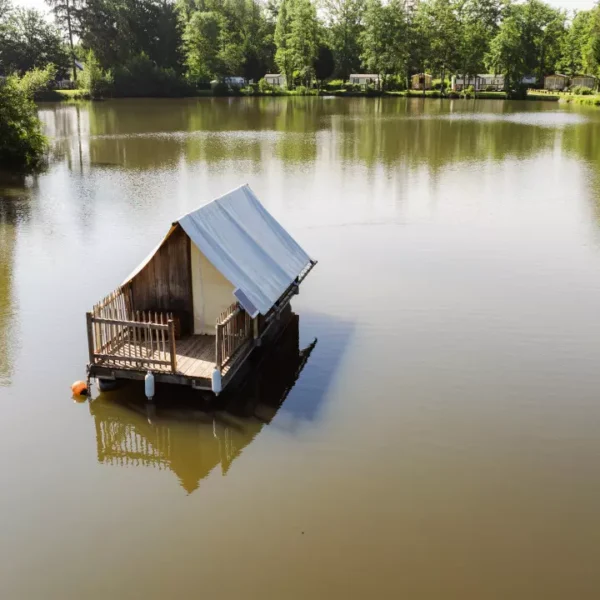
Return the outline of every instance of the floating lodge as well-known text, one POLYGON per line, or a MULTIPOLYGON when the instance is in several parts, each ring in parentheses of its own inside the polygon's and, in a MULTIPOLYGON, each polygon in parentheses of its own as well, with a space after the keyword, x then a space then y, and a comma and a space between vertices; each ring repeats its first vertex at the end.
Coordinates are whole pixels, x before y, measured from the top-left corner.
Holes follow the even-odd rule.
POLYGON ((185 385, 219 394, 261 343, 275 337, 285 316, 289 316, 291 298, 298 293, 300 284, 316 263, 264 208, 249 187, 245 185, 203 206, 174 222, 163 240, 118 288, 87 312, 87 330, 89 355, 88 376, 97 378, 101 389, 120 379, 133 379, 185 385))

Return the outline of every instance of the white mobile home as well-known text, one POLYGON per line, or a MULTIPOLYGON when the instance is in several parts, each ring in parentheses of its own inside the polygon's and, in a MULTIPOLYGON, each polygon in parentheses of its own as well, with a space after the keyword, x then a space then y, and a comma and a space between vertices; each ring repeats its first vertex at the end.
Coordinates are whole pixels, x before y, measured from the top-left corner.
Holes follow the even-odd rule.
POLYGON ((465 76, 461 75, 453 76, 451 82, 452 91, 460 91, 471 86, 473 87, 475 91, 503 91, 505 83, 504 75, 484 74, 477 74, 479 75, 465 76))
POLYGON ((286 79, 285 75, 281 74, 266 74, 264 77, 265 82, 270 85, 280 87, 286 87, 286 79))
POLYGON ((351 84, 363 86, 372 85, 378 87, 380 86, 381 80, 380 76, 377 74, 350 74, 349 81, 351 84))

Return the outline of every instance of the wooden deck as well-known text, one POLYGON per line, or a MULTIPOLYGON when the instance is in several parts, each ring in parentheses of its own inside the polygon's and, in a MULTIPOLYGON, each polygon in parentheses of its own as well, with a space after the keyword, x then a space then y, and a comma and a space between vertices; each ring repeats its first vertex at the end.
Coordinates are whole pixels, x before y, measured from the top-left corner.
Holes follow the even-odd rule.
MULTIPOLYGON (((215 336, 207 335, 191 335, 176 341, 176 373, 186 377, 195 378, 210 379, 215 365, 215 336)), ((139 370, 138 366, 131 363, 130 358, 139 358, 141 352, 144 359, 160 360, 158 349, 153 351, 130 342, 126 341, 121 343, 112 351, 112 355, 123 358, 121 359, 110 358, 96 362, 98 367, 110 367, 120 369, 132 369, 139 370)), ((166 365, 157 364, 152 367, 153 372, 171 372, 170 368, 166 365)), ((221 371, 224 376, 227 372, 229 367, 225 366, 221 371)))

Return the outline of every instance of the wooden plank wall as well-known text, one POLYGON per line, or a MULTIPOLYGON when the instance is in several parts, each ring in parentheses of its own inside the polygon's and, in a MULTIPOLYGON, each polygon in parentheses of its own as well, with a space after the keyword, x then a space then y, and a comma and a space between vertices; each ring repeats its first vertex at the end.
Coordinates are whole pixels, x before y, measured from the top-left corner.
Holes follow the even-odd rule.
POLYGON ((182 334, 186 335, 192 332, 193 324, 193 310, 191 268, 191 255, 190 240, 179 225, 157 252, 151 260, 131 282, 132 301, 134 310, 168 311, 177 314, 181 321, 182 334))

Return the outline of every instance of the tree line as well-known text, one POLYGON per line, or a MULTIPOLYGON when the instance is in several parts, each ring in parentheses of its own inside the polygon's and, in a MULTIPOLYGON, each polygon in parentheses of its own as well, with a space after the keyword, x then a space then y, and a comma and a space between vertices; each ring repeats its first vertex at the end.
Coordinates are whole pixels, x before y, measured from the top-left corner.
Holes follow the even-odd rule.
POLYGON ((5 73, 24 72, 53 62, 60 77, 78 77, 74 59, 94 65, 92 70, 124 95, 177 95, 207 86, 210 81, 237 75, 257 82, 268 72, 284 73, 289 86, 311 85, 313 81, 334 78, 346 81, 351 73, 364 71, 380 75, 387 89, 403 89, 411 74, 428 72, 444 80, 452 74, 474 75, 485 71, 504 75, 509 90, 515 90, 524 75, 541 77, 552 72, 600 75, 600 7, 571 14, 538 0, 519 3, 509 0, 245 0, 47 0, 55 21, 50 24, 38 11, 15 8, 9 0, 0 0, 0 69, 5 73))

